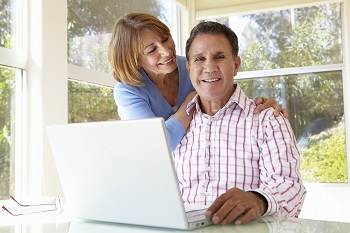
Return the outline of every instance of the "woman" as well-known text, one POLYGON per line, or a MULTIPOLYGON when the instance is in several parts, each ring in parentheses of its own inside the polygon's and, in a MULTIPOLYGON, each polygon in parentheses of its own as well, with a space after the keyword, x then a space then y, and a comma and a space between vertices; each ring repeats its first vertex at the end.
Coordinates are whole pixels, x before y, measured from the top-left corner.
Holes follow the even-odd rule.
MULTIPOLYGON (((153 15, 142 13, 129 13, 125 17, 121 18, 116 22, 109 47, 108 58, 114 72, 114 77, 118 82, 114 89, 114 97, 118 108, 118 112, 122 120, 158 117, 164 117, 171 149, 173 151, 184 135, 192 118, 192 114, 186 112, 187 103, 194 97, 195 93, 186 68, 186 58, 182 56, 176 56, 175 45, 168 27, 153 15)), ((280 112, 285 113, 285 111, 273 100, 266 101, 266 99, 261 97, 256 99, 257 104, 265 103, 256 109, 256 113, 271 106, 276 108, 276 115, 280 112)))

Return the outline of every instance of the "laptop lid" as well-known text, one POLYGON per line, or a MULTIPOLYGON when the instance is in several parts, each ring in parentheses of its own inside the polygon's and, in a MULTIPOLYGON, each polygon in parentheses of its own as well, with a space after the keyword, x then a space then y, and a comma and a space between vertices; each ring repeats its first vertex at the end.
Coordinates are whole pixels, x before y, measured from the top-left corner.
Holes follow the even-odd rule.
POLYGON ((66 200, 72 210, 74 217, 82 219, 139 225, 181 229, 188 229, 188 224, 170 149, 166 134, 164 120, 160 117, 151 119, 82 123, 70 124, 46 127, 53 154, 66 200))

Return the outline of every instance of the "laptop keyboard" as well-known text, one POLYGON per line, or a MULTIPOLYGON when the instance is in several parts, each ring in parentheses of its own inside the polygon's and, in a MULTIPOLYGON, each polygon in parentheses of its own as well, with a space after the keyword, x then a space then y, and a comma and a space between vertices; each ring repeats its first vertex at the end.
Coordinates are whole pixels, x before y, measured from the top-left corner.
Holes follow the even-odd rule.
POLYGON ((187 212, 186 211, 187 218, 189 222, 194 222, 206 219, 205 215, 206 209, 203 209, 199 210, 195 210, 187 212))

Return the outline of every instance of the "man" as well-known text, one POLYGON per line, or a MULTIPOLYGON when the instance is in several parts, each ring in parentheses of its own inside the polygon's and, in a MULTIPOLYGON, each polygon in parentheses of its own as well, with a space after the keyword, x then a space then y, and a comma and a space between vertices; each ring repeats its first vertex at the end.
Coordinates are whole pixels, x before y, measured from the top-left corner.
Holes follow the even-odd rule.
POLYGON ((186 45, 187 68, 189 72, 191 81, 198 94, 188 105, 187 112, 194 108, 193 118, 187 133, 173 153, 175 166, 178 176, 184 202, 192 204, 202 204, 210 206, 205 214, 216 224, 227 224, 233 221, 238 225, 246 223, 263 215, 299 216, 306 192, 299 175, 299 161, 300 157, 293 132, 287 119, 282 116, 275 117, 272 108, 265 110, 259 115, 254 114, 255 105, 253 100, 249 99, 243 92, 238 84, 234 84, 234 77, 237 73, 241 63, 238 53, 238 38, 230 28, 215 22, 204 22, 199 24, 192 30, 186 45))

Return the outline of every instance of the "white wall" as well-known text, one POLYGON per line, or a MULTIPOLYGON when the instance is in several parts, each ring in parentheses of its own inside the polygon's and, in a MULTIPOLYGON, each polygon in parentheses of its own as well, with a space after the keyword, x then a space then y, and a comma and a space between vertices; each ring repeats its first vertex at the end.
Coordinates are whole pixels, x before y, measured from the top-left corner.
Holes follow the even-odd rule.
POLYGON ((34 196, 56 196, 61 193, 61 188, 53 158, 46 133, 46 126, 52 124, 67 123, 67 75, 67 5, 66 1, 29 0, 29 24, 28 37, 29 39, 28 52, 27 86, 28 90, 27 103, 28 109, 27 118, 28 132, 27 136, 28 142, 27 150, 28 168, 27 185, 23 195, 34 196))

